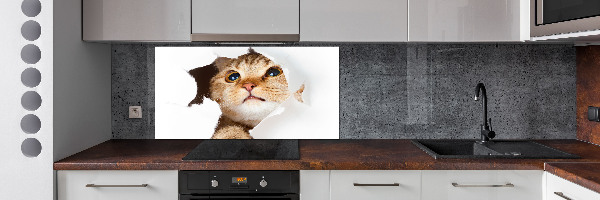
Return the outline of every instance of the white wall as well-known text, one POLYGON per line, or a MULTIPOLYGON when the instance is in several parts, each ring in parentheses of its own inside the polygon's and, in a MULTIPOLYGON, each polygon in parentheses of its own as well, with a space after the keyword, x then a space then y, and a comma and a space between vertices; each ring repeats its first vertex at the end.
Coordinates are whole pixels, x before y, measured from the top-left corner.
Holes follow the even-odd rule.
POLYGON ((81 21, 81 0, 54 0, 54 7, 54 95, 54 162, 110 139, 111 135, 111 68, 110 45, 104 44, 82 42, 81 21))
POLYGON ((51 199, 53 195, 53 172, 52 168, 53 158, 53 118, 52 114, 53 108, 53 72, 52 68, 53 58, 52 44, 53 31, 52 11, 53 6, 52 1, 41 0, 41 12, 33 17, 27 17, 21 10, 22 0, 0 1, 0 127, 0 199, 4 200, 15 199, 51 199), (33 41, 26 40, 21 34, 21 25, 28 20, 33 20, 40 24, 41 30, 41 36, 33 41), (40 84, 32 88, 25 86, 21 81, 21 74, 25 69, 32 67, 38 69, 42 76, 40 84), (21 96, 28 91, 38 92, 42 99, 41 106, 33 111, 26 110, 21 104, 21 96), (33 64, 27 64, 21 58, 21 49, 28 44, 37 45, 41 52, 41 59, 33 64), (25 133, 21 128, 21 119, 28 114, 33 114, 40 118, 41 124, 39 131, 32 134, 25 133), (41 145, 41 153, 35 157, 26 157, 21 150, 21 146, 24 140, 29 139, 38 140, 41 145))
POLYGON ((0 137, 0 199, 54 199, 54 182, 53 162, 109 139, 111 135, 110 110, 110 89, 111 85, 110 72, 110 45, 102 44, 90 44, 81 42, 81 7, 80 0, 41 0, 41 12, 37 15, 28 17, 21 10, 23 0, 12 0, 8 1, 0 1, 0 24, 2 28, 0 32, 0 98, 0 126, 2 130, 0 137), (32 19, 41 25, 41 37, 30 41, 21 35, 22 24, 32 19), (38 69, 41 75, 41 82, 38 86, 28 87, 21 82, 21 73, 28 68, 38 69), (41 121, 41 128, 36 133, 27 133, 21 129, 21 119, 28 114, 36 115, 41 121), (28 91, 38 92, 42 99, 40 108, 27 110, 22 106, 21 97, 28 91), (21 50, 26 45, 36 45, 41 51, 40 61, 28 64, 21 57, 21 50), (27 139, 36 139, 41 145, 41 152, 36 156, 25 156, 22 152, 22 143, 27 139))

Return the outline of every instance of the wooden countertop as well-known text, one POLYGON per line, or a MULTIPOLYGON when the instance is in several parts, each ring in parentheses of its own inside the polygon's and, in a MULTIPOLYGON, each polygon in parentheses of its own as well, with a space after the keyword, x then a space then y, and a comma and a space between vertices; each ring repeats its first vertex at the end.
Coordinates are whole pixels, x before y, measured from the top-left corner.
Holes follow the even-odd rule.
POLYGON ((582 159, 442 159, 436 160, 414 145, 408 140, 396 140, 373 139, 369 140, 299 140, 300 160, 225 160, 183 161, 182 158, 203 140, 110 140, 54 163, 54 170, 540 170, 544 169, 553 174, 592 190, 600 193, 600 158, 600 146, 576 140, 536 140, 536 142, 570 153, 579 155, 582 159))
POLYGON ((182 158, 199 144, 202 140, 110 140, 54 163, 54 170, 543 170, 545 162, 600 162, 600 147, 595 145, 575 140, 535 140, 540 143, 554 148, 581 156, 581 159, 444 159, 436 160, 414 145, 408 140, 369 139, 371 140, 299 140, 300 160, 223 160, 183 161, 182 158))

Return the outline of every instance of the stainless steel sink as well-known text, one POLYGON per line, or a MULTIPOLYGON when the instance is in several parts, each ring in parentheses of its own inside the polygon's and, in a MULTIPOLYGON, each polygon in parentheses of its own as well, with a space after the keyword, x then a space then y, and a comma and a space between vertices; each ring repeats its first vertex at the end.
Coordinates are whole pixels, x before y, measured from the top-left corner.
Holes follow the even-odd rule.
POLYGON ((509 141, 503 140, 480 143, 475 140, 412 140, 413 143, 421 149, 436 159, 442 158, 505 158, 528 159, 573 159, 580 158, 579 156, 561 151, 532 141, 509 141))

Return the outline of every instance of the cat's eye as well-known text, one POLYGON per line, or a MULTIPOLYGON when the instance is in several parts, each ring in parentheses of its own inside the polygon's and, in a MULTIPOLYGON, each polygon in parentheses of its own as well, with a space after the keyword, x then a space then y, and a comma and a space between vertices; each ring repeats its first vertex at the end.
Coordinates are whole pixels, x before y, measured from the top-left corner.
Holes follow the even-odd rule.
POLYGON ((241 75, 237 72, 233 71, 232 71, 228 72, 228 73, 225 78, 226 82, 232 83, 233 82, 239 79, 241 75))
POLYGON ((282 73, 282 70, 278 67, 272 67, 270 68, 269 68, 265 74, 265 77, 273 77, 277 76, 282 73))

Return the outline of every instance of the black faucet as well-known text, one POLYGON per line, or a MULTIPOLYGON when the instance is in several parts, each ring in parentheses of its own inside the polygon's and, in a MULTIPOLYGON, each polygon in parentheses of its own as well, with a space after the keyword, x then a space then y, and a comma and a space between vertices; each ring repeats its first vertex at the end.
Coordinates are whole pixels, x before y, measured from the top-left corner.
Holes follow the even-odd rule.
POLYGON ((489 142, 490 140, 491 139, 495 137, 495 133, 491 128, 491 118, 488 120, 490 120, 490 124, 488 126, 487 109, 487 98, 486 91, 485 87, 483 83, 478 83, 476 87, 476 93, 474 99, 477 102, 480 98, 480 90, 483 98, 482 102, 483 112, 482 116, 483 118, 483 122, 481 125, 481 143, 489 142))

